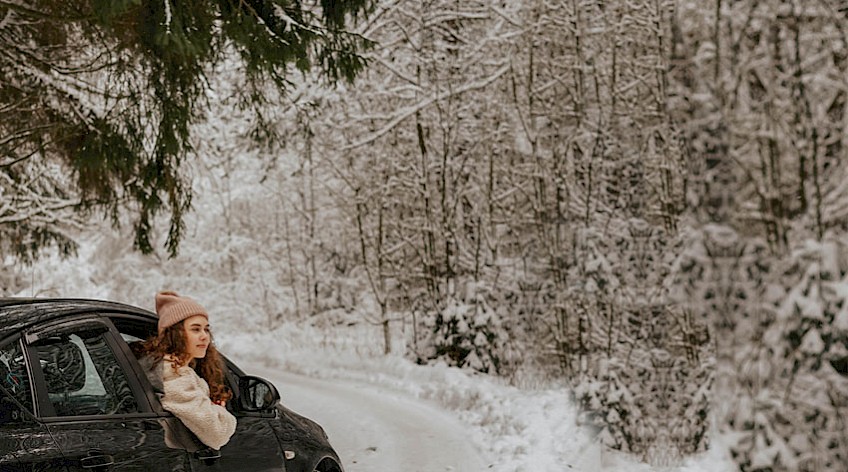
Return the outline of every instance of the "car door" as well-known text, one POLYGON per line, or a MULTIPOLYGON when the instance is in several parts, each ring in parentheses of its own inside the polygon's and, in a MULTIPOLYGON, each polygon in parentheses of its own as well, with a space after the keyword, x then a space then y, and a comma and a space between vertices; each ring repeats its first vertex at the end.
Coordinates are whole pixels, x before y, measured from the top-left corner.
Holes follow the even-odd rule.
POLYGON ((35 416, 31 381, 25 359, 23 346, 19 337, 0 343, 0 471, 19 471, 64 470, 64 457, 45 425, 38 421, 35 416))
POLYGON ((197 457, 192 457, 193 469, 197 472, 221 472, 239 470, 260 472, 286 470, 280 446, 269 420, 275 417, 276 409, 256 412, 242 411, 239 407, 238 397, 239 393, 239 378, 245 374, 227 359, 226 364, 226 379, 228 385, 235 395, 227 405, 228 409, 237 419, 236 431, 227 444, 221 448, 219 459, 213 461, 203 460, 197 457))
MULTIPOLYGON (((236 431, 227 444, 218 451, 199 451, 189 454, 194 472, 239 471, 248 471, 252 472, 285 470, 284 460, 276 437, 268 419, 273 417, 275 413, 271 411, 263 412, 243 412, 238 410, 235 398, 228 403, 227 408, 237 419, 236 431)), ((131 345, 138 343, 157 333, 155 321, 136 315, 116 314, 111 316, 111 320, 116 327, 122 339, 131 345)), ((227 384, 234 393, 238 394, 238 377, 244 374, 227 361, 227 384)), ((155 394, 152 398, 154 409, 172 418, 171 414, 165 411, 155 394)), ((146 390, 154 391, 144 375, 139 375, 146 390)), ((143 371, 134 358, 130 360, 139 373, 143 371)), ((126 351, 134 351, 129 346, 126 351)))
POLYGON ((96 315, 89 315, 30 330, 25 337, 27 354, 35 388, 36 412, 62 452, 69 472, 90 471, 170 471, 177 472, 190 470, 190 463, 185 451, 165 447, 165 419, 154 412, 134 372, 130 369, 113 327, 109 321, 96 315))

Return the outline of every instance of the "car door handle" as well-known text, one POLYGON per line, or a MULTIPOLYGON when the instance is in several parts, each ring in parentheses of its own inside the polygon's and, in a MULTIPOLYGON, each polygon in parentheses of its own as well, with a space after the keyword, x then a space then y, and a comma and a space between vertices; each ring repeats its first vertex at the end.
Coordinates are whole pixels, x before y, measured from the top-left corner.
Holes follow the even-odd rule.
POLYGON ((212 448, 204 448, 206 449, 199 450, 194 453, 195 457, 203 462, 207 465, 211 465, 213 463, 218 459, 220 459, 221 455, 220 451, 212 448))
POLYGON ((87 469, 96 469, 105 468, 110 466, 114 464, 114 460, 112 456, 104 454, 98 455, 90 455, 85 457, 80 460, 80 464, 82 468, 87 469))

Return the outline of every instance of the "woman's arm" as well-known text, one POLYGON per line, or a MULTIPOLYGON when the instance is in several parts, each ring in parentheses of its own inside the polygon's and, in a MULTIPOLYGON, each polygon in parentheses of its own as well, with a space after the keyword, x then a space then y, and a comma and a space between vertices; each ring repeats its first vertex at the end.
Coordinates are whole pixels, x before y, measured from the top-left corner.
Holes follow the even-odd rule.
POLYGON ((235 430, 237 420, 223 406, 213 403, 209 397, 208 385, 190 368, 186 366, 181 367, 175 373, 171 362, 163 362, 163 373, 164 395, 162 399, 162 406, 178 418, 205 444, 215 449, 219 449, 228 442, 235 430))

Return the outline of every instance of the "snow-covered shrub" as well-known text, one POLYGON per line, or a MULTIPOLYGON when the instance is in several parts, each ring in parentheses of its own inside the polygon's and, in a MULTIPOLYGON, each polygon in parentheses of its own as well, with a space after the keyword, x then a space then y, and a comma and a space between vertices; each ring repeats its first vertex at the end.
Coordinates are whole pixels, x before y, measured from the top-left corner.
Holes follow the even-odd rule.
POLYGON ((574 389, 574 396, 582 407, 581 422, 601 429, 601 440, 608 446, 635 454, 643 460, 657 466, 675 466, 685 456, 705 449, 707 442, 711 364, 697 363, 662 349, 646 349, 635 347, 626 356, 597 361, 595 369, 580 376, 574 389))
POLYGON ((467 367, 484 372, 498 373, 500 361, 497 351, 500 339, 499 322, 495 317, 493 311, 483 304, 476 304, 458 303, 454 300, 450 300, 447 307, 436 315, 435 326, 435 355, 437 359, 449 360, 449 365, 456 365, 460 367, 467 367))
POLYGON ((424 337, 419 344, 424 349, 417 354, 419 362, 442 361, 448 365, 472 369, 477 371, 495 374, 507 374, 512 367, 508 350, 508 344, 511 338, 508 328, 502 320, 502 315, 494 307, 490 299, 490 294, 483 284, 469 283, 465 294, 461 297, 447 299, 445 307, 422 312, 421 323, 424 328, 424 337))
POLYGON ((620 359, 613 359, 598 362, 596 369, 581 376, 576 382, 573 393, 582 408, 580 419, 581 423, 601 428, 601 441, 608 446, 625 451, 640 450, 638 446, 634 447, 634 441, 641 442, 646 435, 641 438, 636 438, 630 432, 633 427, 639 428, 641 415, 638 411, 632 408, 634 398, 623 373, 627 370, 620 359))
POLYGON ((672 289, 679 276, 683 238, 671 235, 637 219, 617 222, 614 238, 604 237, 601 233, 587 232, 578 245, 579 257, 585 262, 571 278, 579 283, 571 287, 565 298, 565 305, 572 321, 567 339, 572 345, 576 375, 571 379, 575 398, 583 408, 581 420, 600 429, 603 442, 608 446, 635 454, 643 460, 657 466, 676 466, 688 454, 703 450, 707 445, 709 393, 713 360, 708 347, 709 336, 704 321, 685 305, 672 289))

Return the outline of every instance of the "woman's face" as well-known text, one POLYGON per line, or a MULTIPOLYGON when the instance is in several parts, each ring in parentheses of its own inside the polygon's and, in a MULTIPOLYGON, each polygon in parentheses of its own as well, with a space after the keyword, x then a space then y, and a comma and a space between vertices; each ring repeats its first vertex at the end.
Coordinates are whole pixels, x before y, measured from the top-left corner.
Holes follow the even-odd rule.
POLYGON ((184 330, 186 342, 186 347, 189 354, 194 358, 201 358, 205 357, 207 349, 211 340, 211 334, 209 324, 207 318, 201 315, 196 315, 184 320, 184 330))

